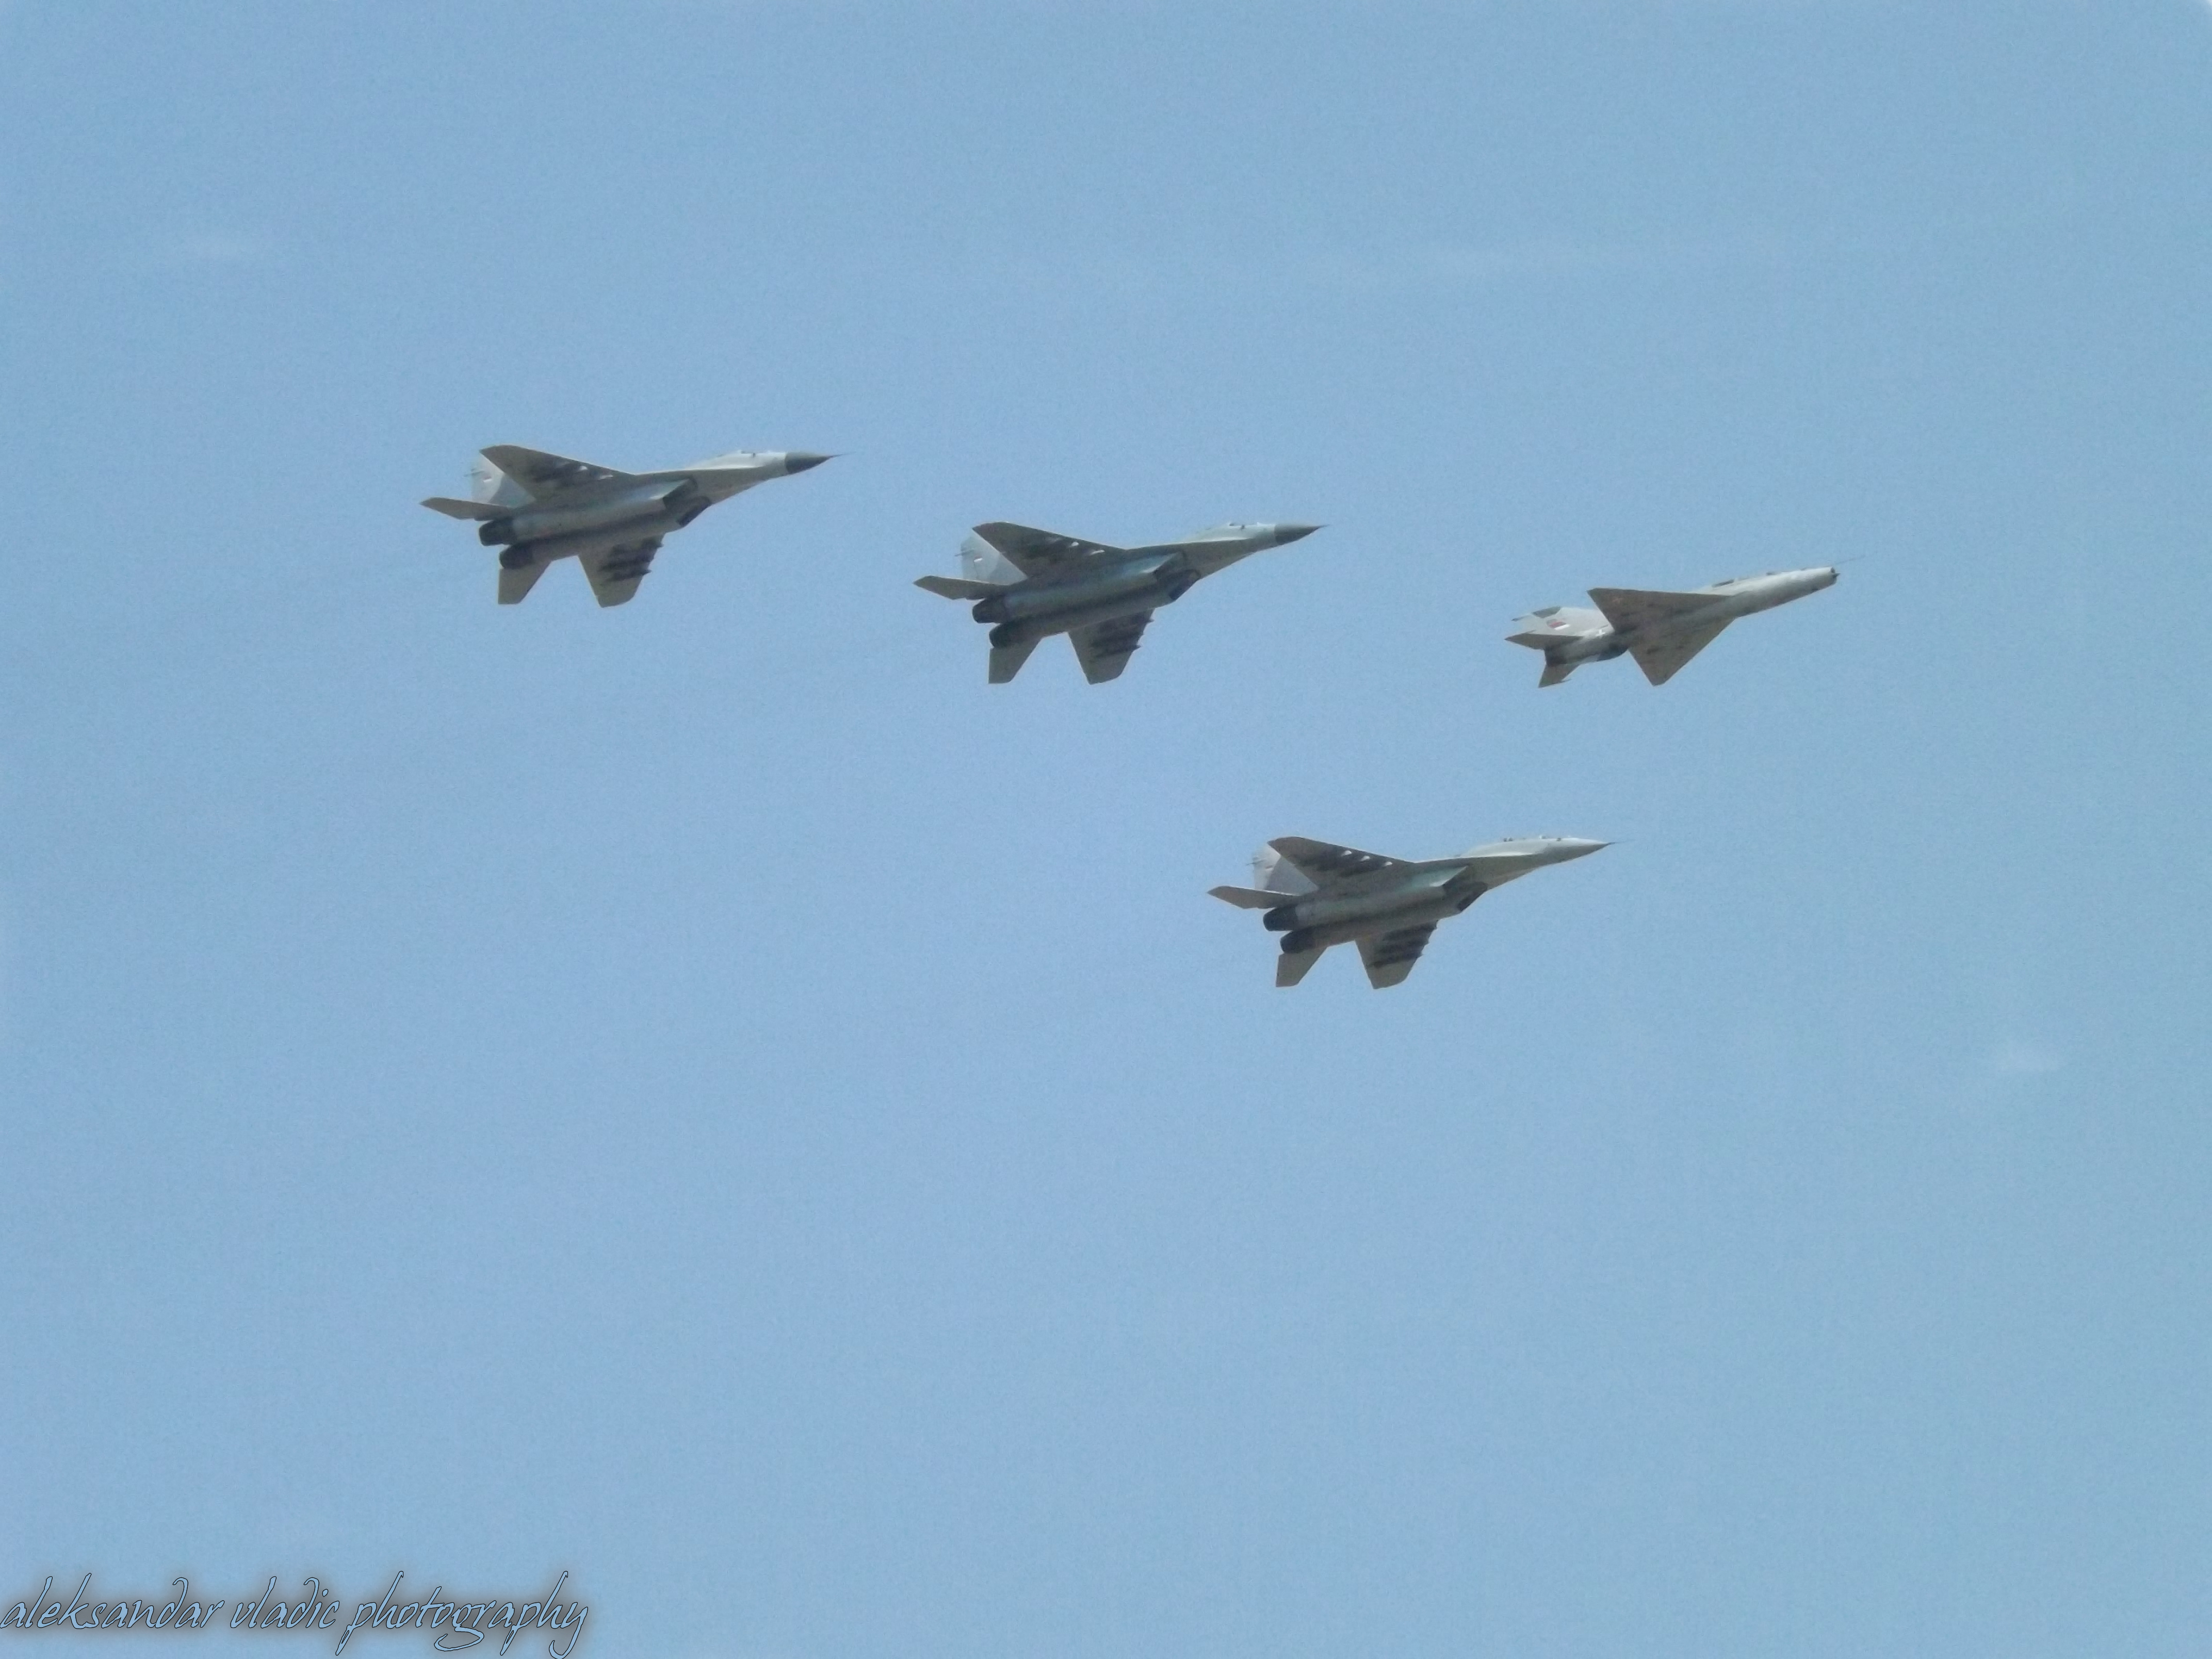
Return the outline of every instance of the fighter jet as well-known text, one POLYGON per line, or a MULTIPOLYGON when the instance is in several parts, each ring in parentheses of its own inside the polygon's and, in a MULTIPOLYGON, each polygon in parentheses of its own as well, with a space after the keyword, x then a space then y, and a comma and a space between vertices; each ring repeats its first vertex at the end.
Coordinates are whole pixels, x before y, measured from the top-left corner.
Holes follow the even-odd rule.
POLYGON ((627 603, 635 593, 666 535, 690 524, 708 507, 764 481, 808 470, 832 457, 803 452, 726 453, 673 471, 629 473, 512 445, 486 447, 471 470, 472 499, 428 498, 422 504, 453 518, 479 520, 479 541, 499 549, 498 603, 519 604, 553 560, 577 556, 602 608, 627 603))
POLYGON ((1770 609, 1832 586, 1838 573, 1832 568, 1815 568, 1725 580, 1700 589, 1676 592, 1600 588, 1589 591, 1595 609, 1550 606, 1519 618, 1509 641, 1543 651, 1546 660, 1539 686, 1557 685, 1583 663, 1632 653, 1652 685, 1663 684, 1735 618, 1770 609))
POLYGON ((1003 522, 978 525, 961 546, 962 578, 924 576, 915 585, 943 598, 974 601, 975 620, 991 625, 988 682, 1010 683, 1042 638, 1066 633, 1088 680, 1094 684, 1120 677, 1156 608, 1180 599, 1195 582, 1248 556, 1302 538, 1321 526, 1293 523, 1224 525, 1177 542, 1126 549, 1003 522))
POLYGON ((1210 895, 1242 908, 1263 909, 1265 927, 1283 933, 1276 976, 1278 988, 1297 985, 1328 947, 1355 940, 1373 988, 1395 987, 1408 976, 1440 920, 1462 912, 1486 891, 1538 868, 1592 854, 1609 843, 1577 838, 1539 837, 1509 839, 1478 847, 1454 858, 1410 862, 1293 836, 1271 840, 1254 859, 1254 887, 1215 886, 1210 895))

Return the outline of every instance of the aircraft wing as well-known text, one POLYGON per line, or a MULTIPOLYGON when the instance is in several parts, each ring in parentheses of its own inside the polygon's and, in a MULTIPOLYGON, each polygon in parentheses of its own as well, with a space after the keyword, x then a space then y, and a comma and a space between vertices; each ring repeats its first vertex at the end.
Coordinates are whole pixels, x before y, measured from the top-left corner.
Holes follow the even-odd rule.
POLYGON ((1609 624, 1619 633, 1626 634, 1642 629, 1665 626, 1688 613, 1714 604, 1714 595, 1676 592, 1601 588, 1589 590, 1589 597, 1609 624))
POLYGON ((1026 578, 1064 573, 1094 555, 1123 550, 1111 546, 1030 527, 996 521, 975 526, 974 532, 1012 562, 1026 578))
POLYGON ((938 596, 955 600, 973 600, 988 597, 1000 591, 1000 586, 976 580, 932 575, 927 575, 915 580, 916 586, 938 596))
POLYGON ((1650 684, 1662 685, 1726 628, 1728 618, 1702 628, 1655 637, 1650 642, 1632 647, 1630 652, 1650 684))
POLYGON ((1272 839, 1267 844, 1316 884, 1406 866, 1405 861, 1337 845, 1293 836, 1272 839))
POLYGON ((1379 989, 1399 985, 1409 975, 1437 927, 1431 921, 1360 938, 1358 942, 1359 951, 1372 988, 1379 989))
POLYGON ((609 607, 626 603, 634 596, 664 538, 655 536, 621 546, 583 554, 580 558, 600 607, 609 607))
POLYGON ((1131 616, 1118 617, 1071 630, 1068 635, 1088 681, 1093 684, 1118 678, 1138 645, 1152 614, 1150 611, 1131 616))
POLYGON ((580 488, 624 481, 635 476, 595 465, 509 444, 485 447, 481 453, 535 499, 543 499, 580 488))

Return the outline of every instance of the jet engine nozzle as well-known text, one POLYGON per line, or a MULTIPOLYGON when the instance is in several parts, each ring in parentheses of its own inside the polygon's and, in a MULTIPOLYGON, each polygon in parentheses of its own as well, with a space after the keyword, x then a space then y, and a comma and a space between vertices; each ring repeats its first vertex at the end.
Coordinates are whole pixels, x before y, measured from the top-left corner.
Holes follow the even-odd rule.
POLYGON ((1272 908, 1264 913, 1262 919, 1264 927, 1270 932, 1288 932, 1293 928, 1296 920, 1296 906, 1285 904, 1272 908))
POLYGON ((971 613, 975 622, 982 623, 996 623, 1006 621, 1006 605, 1003 596, 994 595, 980 599, 974 606, 971 613))
POLYGON ((499 556, 499 563, 504 568, 513 570, 527 568, 536 562, 536 555, 527 546, 515 545, 505 548, 499 556))
POLYGON ((480 541, 484 546, 501 546, 515 542, 514 522, 511 516, 492 520, 481 524, 478 533, 480 541))
POLYGON ((1282 952, 1286 955, 1300 953, 1311 948, 1314 942, 1314 930, 1310 928, 1300 928, 1285 933, 1281 944, 1282 952))

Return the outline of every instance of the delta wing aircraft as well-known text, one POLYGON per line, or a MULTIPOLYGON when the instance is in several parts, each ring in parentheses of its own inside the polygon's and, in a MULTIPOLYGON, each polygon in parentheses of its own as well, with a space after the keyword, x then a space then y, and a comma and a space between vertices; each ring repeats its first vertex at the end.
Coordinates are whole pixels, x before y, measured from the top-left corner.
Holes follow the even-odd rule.
POLYGON ((497 598, 501 605, 520 603, 552 561, 578 556, 600 606, 619 605, 632 599, 666 535, 690 524, 709 507, 768 480, 808 470, 832 457, 806 453, 731 453, 673 471, 629 473, 513 445, 486 447, 471 470, 471 499, 430 497, 422 504, 453 518, 478 520, 480 542, 500 549, 497 598))
POLYGON ((1059 633, 1067 634, 1087 679, 1094 684, 1119 678, 1157 608, 1177 599, 1199 580, 1252 554, 1303 538, 1321 526, 1294 523, 1224 525, 1172 543, 1125 549, 1008 523, 993 522, 976 526, 961 546, 962 578, 924 576, 915 585, 945 599, 975 601, 972 613, 976 622, 991 625, 988 683, 1010 683, 1041 640, 1059 633))
POLYGON ((1420 861, 1402 860, 1293 836, 1271 840, 1254 859, 1254 887, 1217 886, 1210 895, 1242 908, 1263 909, 1263 926, 1283 934, 1275 982, 1279 988, 1297 985, 1328 947, 1355 941, 1373 988, 1397 986, 1409 975, 1440 920, 1459 914, 1492 888, 1541 867, 1586 855, 1608 844, 1595 840, 1553 837, 1516 838, 1480 846, 1454 858, 1420 861))
POLYGON ((1734 620, 1796 599, 1833 585, 1838 577, 1834 568, 1816 568, 1730 579, 1686 592, 1602 588, 1589 591, 1595 608, 1549 606, 1517 619, 1509 641, 1543 651, 1546 664, 1538 684, 1557 685, 1583 663, 1632 653, 1652 685, 1663 684, 1734 620))

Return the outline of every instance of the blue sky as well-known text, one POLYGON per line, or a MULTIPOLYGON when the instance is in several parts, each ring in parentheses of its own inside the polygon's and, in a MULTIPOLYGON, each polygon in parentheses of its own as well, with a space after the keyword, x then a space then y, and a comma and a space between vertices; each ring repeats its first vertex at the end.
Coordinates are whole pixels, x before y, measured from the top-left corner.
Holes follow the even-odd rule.
POLYGON ((13 0, 0 18, 0 416, 9 465, 0 775, 2 1597, 91 1570, 106 1591, 325 1582, 534 1591, 564 1567, 593 1611, 580 1651, 765 1659, 886 1656, 2198 1654, 2212 1626, 2212 1123, 2207 1123, 2206 525, 2212 518, 2212 11, 2202 5, 1777 3, 203 7, 13 0), (1325 522, 1164 612, 1124 681, 1093 690, 1054 643, 1010 688, 985 685, 980 629, 909 585, 990 518, 1134 541, 1234 518, 1325 522), (569 567, 501 611, 488 552, 418 506, 498 441, 644 468, 741 446, 842 453, 702 519, 623 611, 599 612, 569 567), (1601 836, 1614 848, 1487 898, 1382 996, 1335 952, 1293 994, 1270 986, 1272 939, 1204 892, 1286 832, 1425 857, 1513 832, 1601 836), (1599 584, 1664 586, 1851 558, 1836 590, 1738 628, 1661 692, 1619 663, 1540 695, 1510 620, 1599 584))

